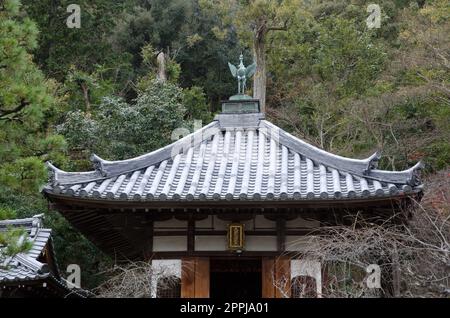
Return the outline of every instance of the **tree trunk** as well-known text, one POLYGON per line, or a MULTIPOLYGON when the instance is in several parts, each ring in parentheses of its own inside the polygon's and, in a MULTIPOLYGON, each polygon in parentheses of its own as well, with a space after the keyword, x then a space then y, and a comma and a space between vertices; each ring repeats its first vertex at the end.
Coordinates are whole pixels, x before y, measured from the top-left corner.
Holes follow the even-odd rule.
POLYGON ((83 92, 83 97, 85 102, 86 110, 86 114, 90 117, 91 107, 89 96, 89 90, 88 86, 84 83, 80 83, 82 84, 80 85, 83 92))
POLYGON ((260 103, 261 111, 263 114, 265 112, 266 92, 266 57, 265 46, 266 28, 263 26, 257 29, 260 30, 256 32, 254 40, 254 45, 253 49, 254 59, 256 63, 256 70, 253 81, 253 96, 255 99, 259 99, 260 103))
POLYGON ((162 82, 166 82, 167 80, 166 66, 165 55, 163 52, 160 52, 157 56, 157 63, 158 67, 157 74, 157 78, 162 82))

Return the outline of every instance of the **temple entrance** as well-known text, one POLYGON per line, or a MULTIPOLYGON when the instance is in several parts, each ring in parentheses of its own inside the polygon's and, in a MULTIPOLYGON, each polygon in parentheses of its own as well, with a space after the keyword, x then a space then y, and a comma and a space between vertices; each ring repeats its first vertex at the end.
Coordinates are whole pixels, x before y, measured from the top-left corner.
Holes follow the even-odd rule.
POLYGON ((229 260, 217 259, 210 259, 210 298, 261 298, 262 294, 262 285, 261 260, 257 260, 233 259, 229 260))

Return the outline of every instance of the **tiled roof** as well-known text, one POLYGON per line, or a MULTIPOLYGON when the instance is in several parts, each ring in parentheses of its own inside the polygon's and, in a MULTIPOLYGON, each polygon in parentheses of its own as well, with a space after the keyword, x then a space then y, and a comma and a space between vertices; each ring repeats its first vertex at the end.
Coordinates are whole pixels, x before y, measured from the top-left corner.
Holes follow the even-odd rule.
MULTIPOLYGON (((51 230, 42 227, 42 220, 43 214, 29 218, 10 220, 6 220, 0 221, 0 232, 5 232, 12 228, 19 228, 24 229, 27 235, 26 239, 32 243, 31 248, 25 252, 17 254, 11 257, 7 257, 0 265, 0 285, 5 284, 24 284, 31 281, 50 279, 69 293, 80 297, 84 297, 85 292, 78 289, 69 289, 66 281, 60 277, 58 270, 55 272, 50 271, 49 265, 38 260, 47 245, 52 245, 51 230)), ((55 263, 54 255, 50 255, 55 263)))
POLYGON ((16 220, 8 220, 0 221, 0 232, 6 231, 11 227, 19 227, 25 230, 27 234, 27 240, 32 242, 31 248, 25 253, 21 253, 6 259, 0 268, 0 282, 13 281, 33 280, 47 277, 51 274, 47 265, 36 260, 42 253, 50 238, 51 230, 42 228, 42 215, 38 215, 31 218, 20 219, 16 220))
POLYGON ((260 113, 248 114, 219 114, 212 123, 166 147, 133 159, 118 161, 106 161, 95 155, 91 156, 95 170, 88 172, 65 172, 49 164, 52 180, 43 191, 57 195, 103 200, 135 200, 139 201, 170 200, 323 200, 331 199, 350 200, 356 198, 372 198, 386 196, 393 196, 421 191, 422 186, 417 173, 423 167, 420 162, 410 169, 402 171, 384 171, 376 168, 380 155, 376 153, 365 159, 352 159, 335 155, 318 148, 286 132, 264 119, 264 115, 260 113))
POLYGON ((43 279, 49 277, 50 273, 45 265, 35 260, 29 256, 25 254, 17 254, 14 259, 9 261, 7 265, 3 267, 0 267, 0 282, 4 283, 10 281, 23 281, 43 279))

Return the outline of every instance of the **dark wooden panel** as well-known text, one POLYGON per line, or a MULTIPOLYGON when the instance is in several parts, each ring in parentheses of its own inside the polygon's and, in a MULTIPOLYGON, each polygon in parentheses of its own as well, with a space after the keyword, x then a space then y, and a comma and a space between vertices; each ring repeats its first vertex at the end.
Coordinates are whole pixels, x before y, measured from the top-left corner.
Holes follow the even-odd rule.
POLYGON ((265 298, 274 298, 275 296, 275 290, 273 282, 274 260, 273 258, 263 258, 262 261, 262 297, 265 298))
POLYGON ((182 260, 181 277, 181 298, 193 298, 195 295, 195 258, 183 258, 182 260))
POLYGON ((209 258, 196 258, 195 279, 195 298, 209 298, 210 292, 210 263, 209 258))
POLYGON ((275 262, 275 286, 276 284, 275 291, 275 298, 290 298, 291 294, 291 277, 290 258, 278 258, 275 262))
POLYGON ((205 257, 187 257, 182 259, 181 298, 209 298, 210 286, 210 267, 209 258, 205 257))

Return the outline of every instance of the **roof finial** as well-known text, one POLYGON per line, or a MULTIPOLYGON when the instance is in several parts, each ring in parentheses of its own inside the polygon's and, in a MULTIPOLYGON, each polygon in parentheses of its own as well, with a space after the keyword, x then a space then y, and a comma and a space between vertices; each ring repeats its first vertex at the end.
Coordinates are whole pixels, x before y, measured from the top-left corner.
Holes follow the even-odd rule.
POLYGON ((229 62, 228 63, 231 72, 233 76, 233 77, 237 78, 238 82, 238 95, 245 94, 246 85, 246 81, 248 77, 249 78, 255 73, 256 69, 256 63, 251 64, 247 67, 244 66, 243 61, 243 56, 242 51, 239 58, 240 63, 239 63, 238 67, 237 67, 229 62))

